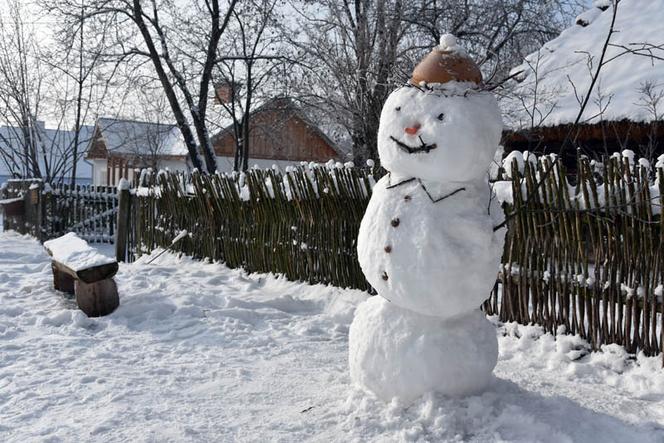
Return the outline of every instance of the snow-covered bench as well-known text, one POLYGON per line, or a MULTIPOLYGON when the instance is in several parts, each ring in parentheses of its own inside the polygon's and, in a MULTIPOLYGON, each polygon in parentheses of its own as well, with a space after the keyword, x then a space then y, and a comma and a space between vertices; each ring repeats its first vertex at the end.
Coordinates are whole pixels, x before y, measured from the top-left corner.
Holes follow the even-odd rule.
POLYGON ((115 310, 119 304, 117 286, 113 278, 119 268, 116 260, 101 254, 74 233, 69 233, 61 237, 45 242, 44 247, 52 259, 52 266, 55 289, 75 295, 78 307, 90 317, 95 317, 109 314, 115 310))

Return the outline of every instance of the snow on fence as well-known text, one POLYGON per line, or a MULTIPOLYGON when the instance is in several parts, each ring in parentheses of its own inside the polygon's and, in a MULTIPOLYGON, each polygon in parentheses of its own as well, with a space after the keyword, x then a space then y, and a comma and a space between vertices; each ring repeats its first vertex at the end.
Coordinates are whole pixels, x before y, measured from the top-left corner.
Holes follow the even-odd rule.
POLYGON ((646 160, 636 161, 629 150, 599 162, 579 157, 575 173, 569 175, 562 164, 553 156, 531 157, 525 162, 519 154, 509 157, 504 165, 507 180, 494 184, 505 201, 506 214, 511 215, 499 283, 484 308, 490 314, 499 314, 500 320, 542 324, 547 331, 553 332, 564 326, 564 331, 585 337, 595 350, 604 344, 619 343, 631 352, 642 351, 651 356, 662 351, 664 342, 664 318, 662 314, 662 284, 664 280, 664 219, 661 215, 664 193, 664 171, 660 160, 653 171, 646 160))
POLYGON ((81 238, 94 243, 114 243, 118 201, 116 188, 103 186, 79 185, 72 186, 65 184, 50 185, 37 179, 11 180, 3 191, 6 198, 22 198, 24 203, 23 213, 4 218, 5 229, 12 229, 35 236, 43 241, 60 236, 68 232, 76 232, 81 238))
POLYGON ((356 253, 356 236, 369 198, 373 178, 368 170, 330 164, 324 166, 309 166, 289 169, 284 173, 273 170, 254 170, 238 175, 185 175, 169 173, 142 176, 142 187, 132 190, 127 221, 127 259, 131 260, 158 247, 169 248, 173 238, 184 229, 190 234, 175 244, 174 249, 197 257, 221 260, 231 267, 242 267, 251 272, 271 272, 285 275, 289 279, 333 284, 337 286, 370 289, 358 264, 356 253))

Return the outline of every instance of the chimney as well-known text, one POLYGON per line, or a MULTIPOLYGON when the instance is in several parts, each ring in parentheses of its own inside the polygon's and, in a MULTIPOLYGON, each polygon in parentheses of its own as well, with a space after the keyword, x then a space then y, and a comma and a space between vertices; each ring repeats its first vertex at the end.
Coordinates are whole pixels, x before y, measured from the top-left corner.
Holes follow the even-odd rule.
POLYGON ((225 82, 218 83, 214 85, 215 95, 215 103, 220 104, 225 104, 230 103, 233 99, 234 94, 238 92, 241 87, 241 84, 233 82, 227 81, 223 81, 225 82))

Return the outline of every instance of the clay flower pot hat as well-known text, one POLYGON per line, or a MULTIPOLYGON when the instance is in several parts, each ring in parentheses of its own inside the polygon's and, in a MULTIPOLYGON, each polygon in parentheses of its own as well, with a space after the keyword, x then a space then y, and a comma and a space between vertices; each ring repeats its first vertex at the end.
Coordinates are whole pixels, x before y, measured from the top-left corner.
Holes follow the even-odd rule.
POLYGON ((456 37, 451 34, 446 34, 440 37, 440 44, 433 49, 415 68, 409 83, 416 85, 420 85, 423 83, 427 85, 438 84, 443 84, 451 81, 464 82, 470 82, 480 85, 482 81, 482 75, 480 70, 476 63, 471 59, 463 48, 458 45, 456 37))

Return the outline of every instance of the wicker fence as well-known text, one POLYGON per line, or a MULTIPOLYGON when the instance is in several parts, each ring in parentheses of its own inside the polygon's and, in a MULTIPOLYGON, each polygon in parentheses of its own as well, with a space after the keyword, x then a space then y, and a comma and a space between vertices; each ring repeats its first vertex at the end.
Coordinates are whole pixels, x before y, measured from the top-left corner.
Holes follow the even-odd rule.
POLYGON ((240 176, 163 174, 143 177, 144 186, 134 191, 130 201, 127 223, 127 257, 128 261, 157 247, 169 247, 173 238, 184 229, 189 233, 172 248, 197 257, 224 261, 229 267, 242 267, 251 272, 269 272, 280 273, 291 279, 363 289, 370 289, 357 262, 356 249, 357 232, 369 198, 373 179, 367 170, 323 166, 292 169, 283 174, 273 170, 253 170, 240 176))
POLYGON ((500 291, 495 291, 484 308, 491 314, 499 314, 501 320, 541 324, 547 331, 554 332, 562 326, 566 332, 581 335, 596 349, 606 343, 619 343, 632 353, 642 349, 648 356, 661 352, 664 340, 664 318, 662 314, 662 283, 664 279, 664 220, 661 216, 664 193, 664 172, 661 167, 652 172, 646 162, 634 162, 631 157, 613 156, 600 164, 579 158, 576 173, 569 178, 561 163, 547 157, 525 164, 521 172, 516 161, 510 165, 513 178, 509 183, 511 200, 506 206, 507 214, 516 214, 510 222, 500 277, 500 291))
MULTIPOLYGON (((510 217, 500 280, 484 307, 489 314, 498 314, 502 320, 541 324, 551 333, 561 329, 584 336, 595 349, 606 343, 620 343, 631 351, 643 350, 649 356, 662 350, 661 284, 664 280, 664 268, 662 252, 661 181, 645 165, 631 162, 629 158, 610 158, 600 165, 580 158, 577 172, 570 178, 560 163, 547 156, 520 168, 516 161, 509 166, 511 179, 496 183, 506 201, 505 208, 510 217)), ((168 247, 182 229, 190 233, 172 248, 190 255, 224 261, 231 267, 243 267, 249 271, 281 273, 294 280, 328 283, 343 287, 370 289, 357 263, 355 244, 359 224, 367 204, 373 179, 368 170, 317 167, 296 169, 283 174, 273 171, 253 171, 241 176, 219 176, 160 174, 133 193, 127 219, 128 260, 159 247, 168 247)))

